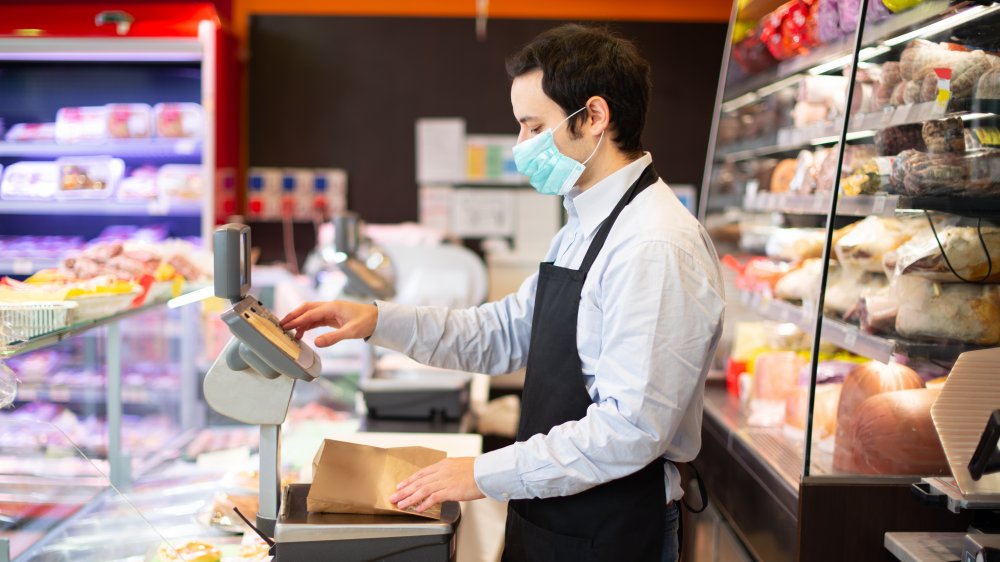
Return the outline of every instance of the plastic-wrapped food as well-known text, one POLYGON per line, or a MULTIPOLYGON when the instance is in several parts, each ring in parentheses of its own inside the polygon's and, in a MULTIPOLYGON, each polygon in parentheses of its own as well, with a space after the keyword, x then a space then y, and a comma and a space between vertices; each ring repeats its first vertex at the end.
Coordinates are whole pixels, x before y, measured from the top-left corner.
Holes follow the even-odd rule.
MULTIPOLYGON (((843 33, 848 34, 852 34, 856 32, 861 3, 860 0, 842 0, 839 12, 839 25, 843 33)), ((869 24, 884 20, 891 15, 889 11, 881 0, 869 0, 866 18, 866 24, 869 24)))
POLYGON ((796 171, 788 187, 789 192, 805 194, 814 192, 816 181, 816 160, 812 151, 805 150, 801 150, 796 159, 796 171))
POLYGON ((980 78, 975 91, 972 110, 976 112, 991 113, 1000 113, 1000 65, 983 74, 980 78))
POLYGON ((12 126, 7 132, 5 138, 7 142, 55 141, 55 135, 56 127, 55 123, 19 123, 12 126))
MULTIPOLYGON (((838 383, 816 385, 813 415, 813 429, 815 438, 824 439, 834 437, 836 430, 836 417, 838 404, 843 385, 838 383)), ((799 385, 792 390, 786 400, 785 419, 785 424, 790 427, 801 430, 805 429, 807 420, 809 391, 808 386, 799 385)))
POLYGON ((764 352, 755 358, 751 390, 749 423, 754 426, 773 427, 780 426, 784 421, 786 399, 795 387, 799 371, 806 361, 803 357, 791 351, 764 352))
POLYGON ((203 188, 202 183, 202 171, 201 166, 184 164, 168 164, 161 167, 157 173, 157 187, 164 196, 177 200, 196 201, 201 199, 203 188))
POLYGON ((860 299, 887 286, 888 282, 885 274, 840 268, 839 274, 832 281, 828 281, 828 285, 824 303, 824 310, 843 316, 856 307, 860 299))
POLYGON ((903 80, 894 87, 889 100, 889 105, 896 106, 900 106, 905 104, 905 93, 910 83, 910 80, 903 80))
POLYGON ((58 142, 66 143, 87 142, 99 142, 105 140, 107 133, 107 115, 106 108, 102 106, 94 106, 90 107, 67 107, 59 109, 56 116, 55 137, 58 142))
POLYGON ((784 159, 779 162, 774 169, 771 175, 770 188, 770 192, 775 193, 782 193, 788 191, 792 180, 794 178, 798 165, 796 159, 784 159))
POLYGON ((722 259, 722 263, 737 272, 736 286, 741 289, 757 293, 771 293, 776 283, 794 267, 787 262, 760 257, 751 258, 746 264, 740 264, 734 256, 726 254, 722 259))
POLYGON ((840 0, 817 0, 813 5, 813 18, 816 23, 816 34, 818 41, 825 44, 834 42, 843 35, 839 25, 839 10, 840 0))
POLYGON ((109 157, 64 157, 58 159, 56 163, 59 169, 59 186, 55 193, 56 198, 105 198, 110 196, 113 192, 124 172, 124 163, 121 159, 109 157))
POLYGON ((851 196, 873 194, 887 190, 892 173, 893 165, 893 158, 888 156, 880 156, 866 161, 840 183, 843 194, 851 196))
POLYGON ((916 230, 915 222, 889 217, 870 216, 862 220, 848 233, 835 243, 834 247, 838 260, 842 266, 850 268, 879 273, 883 272, 883 258, 885 254, 894 250, 912 237, 916 230))
POLYGON ((894 156, 906 150, 926 150, 922 130, 922 124, 907 124, 888 127, 877 132, 874 138, 876 153, 880 156, 894 156))
MULTIPOLYGON (((792 270, 778 280, 774 288, 775 296, 780 299, 793 302, 809 302, 817 299, 823 267, 822 260, 817 258, 804 261, 798 268, 792 270)), ((833 263, 830 270, 834 268, 833 263)))
POLYGON ((845 319, 856 321, 864 333, 887 335, 894 333, 896 317, 898 313, 899 304, 895 289, 890 285, 879 290, 867 293, 860 298, 855 308, 850 311, 845 315, 845 319))
POLYGON ((777 231, 768 238, 766 249, 767 257, 792 261, 798 261, 821 257, 826 236, 824 230, 820 228, 806 229, 786 228, 777 231))
POLYGON ((110 104, 105 106, 107 119, 106 129, 108 137, 120 139, 137 138, 149 138, 152 134, 152 108, 146 104, 110 104))
MULTIPOLYGON (((18 380, 14 372, 5 365, 3 361, 0 361, 0 409, 6 408, 12 405, 16 397, 17 392, 18 380)), ((7 341, 5 334, 5 328, 0 320, 0 341, 7 341)))
POLYGON ((895 253, 893 267, 895 275, 919 276, 929 280, 945 283, 955 283, 964 280, 994 283, 1000 282, 1000 227, 981 227, 955 226, 946 228, 938 227, 937 241, 930 229, 899 247, 895 253), (951 268, 962 278, 956 277, 951 268))
POLYGON ((783 37, 784 30, 783 25, 784 20, 789 17, 791 7, 798 3, 798 0, 793 0, 781 6, 761 19, 760 38, 774 58, 779 61, 786 60, 795 56, 800 53, 790 41, 786 41, 783 37))
POLYGON ((876 84, 874 94, 874 106, 876 110, 884 107, 890 104, 893 92, 895 88, 902 80, 898 61, 888 61, 882 65, 882 72, 880 78, 876 84))
POLYGON ((792 112, 793 123, 795 127, 804 127, 808 125, 829 121, 831 116, 831 106, 825 103, 803 101, 799 101, 795 105, 792 112))
POLYGON ((157 173, 156 168, 149 166, 144 166, 134 170, 128 177, 121 180, 116 193, 116 198, 121 201, 154 200, 158 198, 159 194, 156 181, 157 173))
POLYGON ((843 468, 848 472, 877 475, 916 475, 923 476, 949 474, 948 463, 934 427, 930 411, 931 406, 940 394, 940 389, 920 388, 883 393, 869 398, 859 406, 854 426, 848 428, 852 452, 850 465, 843 468))
POLYGON ((923 387, 923 380, 916 372, 904 365, 897 363, 885 364, 874 361, 857 366, 845 379, 838 406, 834 468, 843 471, 850 471, 852 466, 853 436, 853 428, 860 406, 870 397, 889 392, 908 389, 917 389, 923 387))
POLYGON ((970 151, 960 155, 951 153, 933 154, 914 151, 908 151, 899 155, 894 165, 892 183, 896 191, 905 194, 919 196, 928 196, 957 195, 965 197, 981 197, 994 196, 1000 192, 1000 150, 989 148, 970 151))
POLYGON ((745 38, 741 40, 732 47, 732 57, 744 72, 751 74, 763 71, 777 64, 777 60, 773 56, 761 38, 759 29, 755 29, 748 32, 745 38))
POLYGON ((945 119, 926 121, 922 127, 922 136, 928 151, 934 153, 960 153, 965 152, 966 148, 964 140, 964 123, 961 118, 953 117, 945 119))
POLYGON ((958 283, 939 284, 916 275, 900 275, 895 281, 899 310, 896 319, 896 332, 905 338, 936 341, 943 340, 987 346, 1000 344, 1000 286, 958 283))
POLYGON ((191 103, 160 103, 155 105, 153 109, 155 116, 157 136, 173 138, 197 138, 201 136, 203 124, 202 108, 199 104, 191 103))
POLYGON ((40 162, 25 161, 12 164, 5 169, 0 189, 0 196, 4 199, 25 199, 42 200, 51 199, 59 187, 59 166, 54 162, 40 162))
POLYGON ((950 87, 952 97, 961 99, 971 97, 977 82, 984 73, 996 66, 997 58, 980 51, 966 51, 954 50, 945 46, 922 40, 914 40, 909 43, 901 55, 901 72, 904 79, 913 81, 907 92, 908 103, 915 103, 919 101, 932 101, 936 96, 936 88, 933 89, 933 96, 926 98, 921 92, 925 77, 929 74, 934 74, 934 69, 946 68, 951 70, 950 87))

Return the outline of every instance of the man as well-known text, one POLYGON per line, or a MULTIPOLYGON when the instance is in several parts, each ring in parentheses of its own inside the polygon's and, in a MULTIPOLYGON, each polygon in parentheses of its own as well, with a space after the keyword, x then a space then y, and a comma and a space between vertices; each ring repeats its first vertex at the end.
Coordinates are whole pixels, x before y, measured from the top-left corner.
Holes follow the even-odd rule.
POLYGON ((426 509, 445 500, 509 499, 504 560, 677 560, 678 499, 682 496, 676 462, 692 461, 699 449, 704 379, 721 332, 724 300, 717 256, 705 232, 655 172, 640 143, 650 91, 648 66, 632 44, 602 30, 570 24, 543 33, 508 61, 513 112, 521 130, 513 154, 519 170, 539 192, 563 196, 569 221, 551 242, 546 262, 512 296, 465 311, 395 304, 307 303, 284 318, 283 327, 301 332, 325 324, 339 329, 316 339, 321 347, 349 338, 370 337, 373 344, 398 350, 421 362, 446 368, 500 375, 527 366, 517 443, 475 458, 450 458, 419 471, 400 484, 390 500, 402 508, 426 509))

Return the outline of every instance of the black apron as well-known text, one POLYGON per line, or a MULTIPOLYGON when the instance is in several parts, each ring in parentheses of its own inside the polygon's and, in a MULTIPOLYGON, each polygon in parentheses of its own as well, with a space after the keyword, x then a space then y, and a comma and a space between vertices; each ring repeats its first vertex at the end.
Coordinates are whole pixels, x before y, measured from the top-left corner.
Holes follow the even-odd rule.
MULTIPOLYGON (((503 561, 576 562, 612 560, 619 561, 658 561, 662 559, 666 514, 663 461, 662 457, 633 474, 574 495, 541 499, 513 500, 509 502, 503 561)), ((601 225, 578 271, 557 267, 551 262, 541 263, 537 284, 529 352, 517 441, 523 441, 537 434, 547 434, 554 426, 584 417, 593 403, 586 389, 577 343, 577 318, 584 282, 612 227, 624 207, 640 192, 658 180, 655 170, 649 164, 601 225)))

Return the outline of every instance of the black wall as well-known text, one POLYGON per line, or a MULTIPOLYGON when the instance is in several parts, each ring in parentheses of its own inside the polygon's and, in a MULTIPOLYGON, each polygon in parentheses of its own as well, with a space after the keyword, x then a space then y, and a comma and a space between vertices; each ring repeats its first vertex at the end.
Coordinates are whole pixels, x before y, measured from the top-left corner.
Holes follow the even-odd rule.
MULTIPOLYGON (((369 222, 396 222, 418 218, 415 170, 414 123, 418 117, 465 117, 469 134, 516 134, 517 128, 511 112, 504 60, 537 34, 562 22, 526 20, 489 20, 487 41, 478 42, 472 19, 365 18, 322 16, 256 16, 251 19, 249 74, 249 166, 329 166, 346 168, 349 174, 349 206, 369 222)), ((653 93, 643 145, 652 152, 658 171, 668 182, 700 185, 725 34, 725 24, 629 23, 604 24, 635 42, 652 67, 653 93)))

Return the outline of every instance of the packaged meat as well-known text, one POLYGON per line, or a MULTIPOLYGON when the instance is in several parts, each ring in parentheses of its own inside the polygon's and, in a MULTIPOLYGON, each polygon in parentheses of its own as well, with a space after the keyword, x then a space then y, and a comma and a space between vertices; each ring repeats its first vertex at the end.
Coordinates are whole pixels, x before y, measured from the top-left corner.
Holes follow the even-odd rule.
POLYGON ((962 119, 957 117, 952 117, 947 119, 933 120, 924 122, 922 128, 922 136, 928 151, 932 153, 963 153, 966 149, 964 138, 964 123, 962 119))
POLYGON ((4 199, 35 200, 44 200, 51 199, 57 191, 59 184, 59 166, 54 162, 39 162, 26 161, 13 163, 4 170, 2 182, 0 186, 0 196, 4 199))
POLYGON ((840 38, 843 34, 839 25, 839 12, 841 0, 816 0, 812 8, 813 14, 813 18, 816 23, 816 35, 817 39, 820 43, 827 44, 831 43, 840 38))
POLYGON ((124 172, 124 163, 121 159, 105 156, 97 157, 65 157, 57 159, 56 163, 59 170, 59 184, 55 194, 55 198, 70 199, 97 199, 109 197, 114 191, 124 172))
POLYGON ((752 258, 744 264, 740 264, 734 256, 727 254, 722 259, 723 264, 737 272, 736 287, 749 292, 771 294, 777 281, 792 269, 792 265, 787 262, 758 257, 752 258))
POLYGON ((886 253, 894 250, 911 238, 918 228, 914 220, 904 220, 888 217, 873 217, 864 218, 848 233, 835 243, 834 250, 840 263, 843 267, 879 273, 883 272, 883 258, 886 253))
MULTIPOLYGON (((774 293, 777 298, 792 302, 814 302, 819 297, 819 288, 824 264, 820 258, 803 261, 800 266, 785 275, 775 284, 774 293)), ((831 263, 831 268, 835 267, 831 263)))
POLYGON ((846 378, 841 392, 837 411, 836 440, 834 456, 834 469, 841 471, 852 471, 853 463, 853 429, 860 405, 870 397, 888 392, 909 389, 918 389, 923 387, 923 380, 915 371, 899 363, 886 364, 873 361, 857 366, 846 378))
POLYGON ((203 191, 203 185, 202 169, 200 165, 177 164, 168 164, 161 167, 158 171, 156 180, 158 189, 164 196, 174 200, 191 201, 200 201, 203 191))
POLYGON ((781 229, 772 234, 768 240, 765 251, 768 257, 792 261, 798 261, 821 257, 826 237, 824 230, 819 228, 811 229, 781 229))
MULTIPOLYGON (((822 163, 822 159, 818 160, 812 151, 802 150, 796 159, 796 171, 788 187, 789 192, 804 194, 808 194, 815 191, 818 166, 822 163)), ((824 159, 826 151, 820 149, 820 157, 824 159)))
POLYGON ((779 162, 774 169, 771 175, 770 192, 775 193, 780 193, 787 192, 796 172, 798 165, 796 159, 784 159, 779 162))
POLYGON ((116 198, 121 201, 145 201, 156 200, 159 195, 159 191, 157 187, 157 169, 151 166, 143 166, 134 170, 128 177, 121 180, 116 193, 116 198))
POLYGON ((867 160, 849 176, 843 179, 840 185, 843 194, 848 196, 869 195, 887 191, 891 181, 893 161, 893 157, 882 156, 867 160))
POLYGON ((844 268, 839 268, 839 274, 828 279, 828 284, 824 304, 824 311, 843 316, 856 307, 861 298, 868 294, 878 291, 888 285, 888 280, 884 274, 844 268))
POLYGON ((904 244, 895 252, 892 266, 894 275, 911 275, 942 283, 957 283, 964 279, 968 281, 994 283, 1000 282, 1000 228, 988 226, 976 227, 966 226, 938 227, 937 240, 929 229, 904 244), (956 277, 955 272, 962 278, 956 277))
POLYGON ((875 150, 878 156, 895 156, 904 151, 912 149, 921 151, 926 150, 923 134, 923 126, 919 124, 908 124, 888 127, 877 132, 875 136, 875 150))
POLYGON ((744 72, 752 74, 765 70, 777 64, 777 60, 773 56, 761 38, 759 29, 754 29, 749 31, 745 37, 733 46, 732 51, 732 57, 744 72))
POLYGON ((202 108, 199 104, 191 103, 160 103, 155 105, 153 109, 155 117, 157 136, 171 138, 200 138, 203 126, 202 108))
MULTIPOLYGON (((843 385, 838 383, 816 384, 813 416, 813 427, 814 439, 827 439, 835 436, 837 408, 843 385)), ((808 410, 809 386, 798 385, 789 394, 786 400, 785 415, 785 425, 798 430, 804 430, 806 426, 808 410)))
POLYGON ((56 123, 19 123, 12 126, 7 132, 5 138, 7 142, 55 141, 56 123))
POLYGON ((919 388, 882 393, 867 399, 859 406, 854 423, 848 430, 851 449, 850 463, 840 469, 853 473, 876 475, 894 475, 937 476, 950 474, 948 464, 931 417, 930 408, 940 393, 940 389, 919 388))
POLYGON ((67 107, 59 109, 56 116, 55 137, 57 142, 66 143, 91 142, 100 142, 105 140, 107 136, 107 112, 105 106, 92 106, 90 107, 67 107))
POLYGON ((993 196, 1000 193, 1000 150, 990 148, 967 151, 963 154, 945 153, 934 154, 915 151, 906 151, 898 156, 893 167, 892 185, 895 191, 904 194, 918 196, 932 196, 955 195, 966 197, 982 197, 993 196))
POLYGON ((761 427, 780 427, 784 422, 786 400, 795 387, 799 371, 806 361, 802 356, 790 351, 766 352, 757 356, 753 363, 753 375, 749 405, 750 410, 749 425, 761 427))
POLYGON ((147 138, 152 136, 152 108, 146 104, 110 104, 105 107, 107 118, 106 128, 108 137, 114 139, 147 138))
MULTIPOLYGON (((849 34, 855 34, 858 24, 858 19, 861 4, 860 0, 842 0, 839 12, 839 23, 842 33, 849 34)), ((881 0, 869 0, 868 5, 866 19, 866 25, 878 22, 888 18, 891 14, 881 0)))
POLYGON ((946 341, 988 346, 1000 344, 1000 286, 958 283, 937 283, 916 275, 900 275, 895 281, 899 307, 895 327, 897 333, 902 337, 917 340, 946 341))

